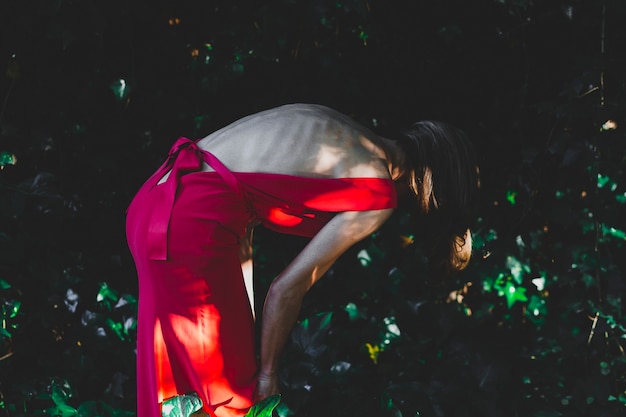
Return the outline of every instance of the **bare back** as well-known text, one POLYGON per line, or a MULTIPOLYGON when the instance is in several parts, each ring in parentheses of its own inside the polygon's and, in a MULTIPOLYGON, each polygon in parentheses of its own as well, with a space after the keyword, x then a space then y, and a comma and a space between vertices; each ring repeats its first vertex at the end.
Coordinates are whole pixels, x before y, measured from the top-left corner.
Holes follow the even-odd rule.
POLYGON ((382 147, 384 140, 372 132, 356 123, 348 117, 324 106, 305 104, 290 104, 255 114, 239 120, 209 135, 198 142, 200 147, 212 153, 232 171, 239 172, 267 172, 302 176, 339 178, 344 177, 365 177, 390 178, 386 153, 382 147))

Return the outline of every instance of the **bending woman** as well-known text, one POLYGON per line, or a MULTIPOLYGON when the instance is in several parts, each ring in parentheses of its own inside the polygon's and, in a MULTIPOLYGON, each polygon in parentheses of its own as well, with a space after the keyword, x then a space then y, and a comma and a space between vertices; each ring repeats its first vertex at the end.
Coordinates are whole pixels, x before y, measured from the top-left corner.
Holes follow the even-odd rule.
POLYGON ((420 213, 438 217, 432 263, 448 272, 465 268, 471 253, 468 213, 473 203, 478 181, 473 149, 463 133, 451 127, 433 122, 418 122, 397 142, 377 135, 338 112, 319 105, 292 104, 248 116, 195 142, 181 137, 174 145, 166 161, 137 193, 127 212, 127 236, 139 278, 139 306, 137 352, 138 417, 166 416, 173 405, 187 409, 185 417, 191 413, 221 417, 243 415, 254 401, 278 393, 277 371, 280 354, 299 313, 303 297, 345 250, 377 230, 389 217, 399 201, 407 201, 420 213), (252 227, 259 223, 273 230, 312 238, 302 252, 275 278, 267 294, 262 315, 260 360, 255 353, 253 316, 245 286, 242 266, 250 262, 252 227))

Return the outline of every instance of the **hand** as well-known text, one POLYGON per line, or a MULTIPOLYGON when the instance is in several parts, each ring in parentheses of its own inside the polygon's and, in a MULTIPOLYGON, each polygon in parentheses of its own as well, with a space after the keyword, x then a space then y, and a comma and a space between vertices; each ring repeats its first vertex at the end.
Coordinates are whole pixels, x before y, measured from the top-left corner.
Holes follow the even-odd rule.
POLYGON ((279 393, 279 384, 278 377, 275 373, 269 374, 261 372, 258 377, 257 381, 257 385, 255 403, 263 400, 266 398, 279 393))

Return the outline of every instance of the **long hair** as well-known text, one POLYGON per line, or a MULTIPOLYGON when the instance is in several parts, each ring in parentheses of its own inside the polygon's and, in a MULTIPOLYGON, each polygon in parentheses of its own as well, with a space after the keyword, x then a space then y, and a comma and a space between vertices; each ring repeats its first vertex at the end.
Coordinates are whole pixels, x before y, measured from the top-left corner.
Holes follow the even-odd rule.
POLYGON ((418 239, 423 242, 425 254, 436 271, 444 275, 464 269, 467 265, 471 256, 472 242, 469 228, 475 214, 479 184, 477 159, 474 147, 464 132, 445 123, 430 121, 422 121, 413 124, 402 136, 398 143, 405 153, 406 165, 404 177, 415 199, 414 203, 417 212, 415 216, 418 239))

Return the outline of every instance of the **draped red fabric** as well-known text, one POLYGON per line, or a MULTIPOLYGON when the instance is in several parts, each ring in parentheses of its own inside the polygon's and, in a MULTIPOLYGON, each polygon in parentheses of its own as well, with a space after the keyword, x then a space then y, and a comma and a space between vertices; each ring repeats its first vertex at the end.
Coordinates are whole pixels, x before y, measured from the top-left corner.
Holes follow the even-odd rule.
POLYGON ((374 178, 314 178, 265 173, 232 173, 211 154, 198 148, 193 141, 181 137, 173 146, 166 161, 139 190, 128 208, 126 227, 128 243, 136 265, 139 283, 139 302, 137 348, 137 417, 157 417, 161 415, 159 404, 165 399, 191 392, 198 393, 204 404, 204 410, 213 417, 242 416, 250 406, 256 382, 257 363, 254 348, 254 323, 241 270, 238 242, 249 222, 254 219, 279 232, 312 236, 337 212, 349 210, 374 210, 394 207, 396 202, 395 188, 391 180, 374 178), (216 171, 200 172, 203 160, 216 171))

